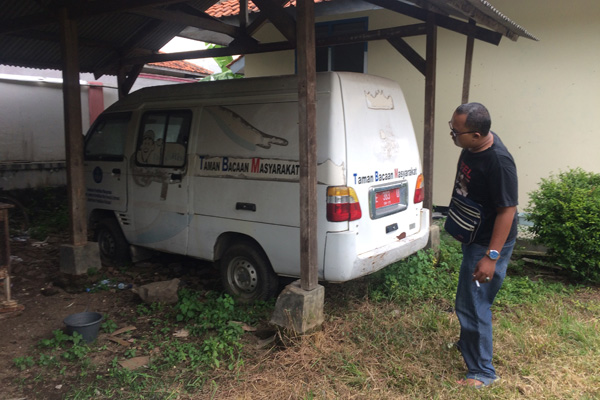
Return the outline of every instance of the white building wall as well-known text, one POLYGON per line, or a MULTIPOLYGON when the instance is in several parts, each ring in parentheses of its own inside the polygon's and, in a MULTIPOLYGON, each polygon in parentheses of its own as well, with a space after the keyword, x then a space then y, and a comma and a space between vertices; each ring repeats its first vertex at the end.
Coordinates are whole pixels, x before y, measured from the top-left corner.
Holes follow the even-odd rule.
MULTIPOLYGON (((8 190, 47 186, 58 186, 66 184, 65 163, 65 147, 62 78, 62 71, 15 67, 0 65, 0 190, 8 190)), ((93 121, 90 121, 88 96, 90 85, 102 84, 105 109, 118 100, 117 83, 115 76, 104 76, 97 80, 90 74, 81 74, 82 133, 85 134, 93 121)), ((132 91, 145 87, 178 83, 168 77, 161 79, 154 79, 139 77, 133 86, 132 91)))
MULTIPOLYGON (((490 0, 494 7, 539 38, 538 42, 523 38, 515 42, 503 37, 499 47, 476 40, 472 72, 470 100, 486 104, 492 116, 492 129, 500 135, 516 160, 520 182, 520 212, 529 203, 528 193, 536 188, 541 178, 576 167, 600 173, 600 130, 597 117, 600 106, 600 2, 596 0, 577 0, 573 2, 554 0, 490 0)), ((454 177, 456 162, 460 150, 450 140, 447 122, 461 99, 466 40, 465 36, 438 28, 438 54, 433 203, 437 205, 447 206, 454 177)), ((424 77, 385 40, 368 43, 368 73, 388 77, 399 82, 404 90, 419 141, 422 147, 424 104, 424 77)), ((294 53, 290 51, 246 56, 246 76, 252 76, 294 73, 294 53)), ((389 11, 377 10, 368 12, 335 16, 339 19, 369 16, 369 30, 420 22, 389 11)), ((272 41, 284 40, 270 24, 260 31, 260 39, 272 41)), ((406 38, 420 55, 425 55, 425 37, 406 38)))
POLYGON ((56 141, 56 135, 60 133, 64 124, 54 116, 61 116, 63 107, 61 102, 56 101, 54 85, 34 82, 20 81, 12 81, 0 79, 0 91, 3 100, 0 109, 0 158, 1 162, 10 161, 50 161, 64 158, 64 142, 56 141))

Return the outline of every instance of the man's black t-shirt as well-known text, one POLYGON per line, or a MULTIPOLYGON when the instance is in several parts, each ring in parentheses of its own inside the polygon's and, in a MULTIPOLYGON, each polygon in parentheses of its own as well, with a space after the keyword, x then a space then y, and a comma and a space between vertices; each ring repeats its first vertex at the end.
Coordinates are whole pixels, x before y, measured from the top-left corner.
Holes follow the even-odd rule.
MULTIPOLYGON (((484 219, 474 242, 481 245, 488 246, 491 239, 494 224, 497 213, 495 208, 514 206, 518 205, 518 184, 516 166, 511 155, 498 136, 492 132, 489 133, 494 135, 494 142, 491 147, 481 152, 475 153, 463 149, 459 158, 454 192, 467 197, 483 206, 484 219)), ((515 239, 517 235, 517 213, 515 217, 507 241, 515 239)))

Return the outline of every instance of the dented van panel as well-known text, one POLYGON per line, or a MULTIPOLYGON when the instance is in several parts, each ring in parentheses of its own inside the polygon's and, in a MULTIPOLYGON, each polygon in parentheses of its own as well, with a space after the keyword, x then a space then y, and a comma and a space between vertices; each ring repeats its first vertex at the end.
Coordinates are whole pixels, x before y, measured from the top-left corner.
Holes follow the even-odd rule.
POLYGON ((336 165, 333 161, 329 159, 317 165, 317 181, 319 184, 332 185, 344 185, 346 182, 346 171, 343 163, 336 165))
MULTIPOLYGON (((234 294, 252 296, 267 293, 275 275, 300 276, 300 215, 297 77, 289 76, 189 84, 142 89, 117 102, 100 116, 97 129, 91 129, 86 138, 86 154, 94 155, 85 159, 88 210, 91 220, 114 215, 127 244, 224 263, 224 285, 234 294)), ((317 211, 318 273, 320 279, 341 282, 371 273, 426 246, 429 233, 429 212, 422 205, 422 169, 414 131, 402 92, 396 83, 382 78, 352 73, 321 73, 317 80, 317 211)))

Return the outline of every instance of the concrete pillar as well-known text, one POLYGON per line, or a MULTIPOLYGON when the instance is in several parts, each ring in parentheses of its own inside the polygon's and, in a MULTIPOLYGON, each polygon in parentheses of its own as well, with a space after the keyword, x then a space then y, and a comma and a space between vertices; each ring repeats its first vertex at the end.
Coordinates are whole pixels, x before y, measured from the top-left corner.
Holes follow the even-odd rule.
POLYGON ((69 244, 61 245, 60 250, 60 272, 73 275, 82 275, 87 273, 91 269, 100 270, 102 266, 101 264, 98 243, 94 242, 88 242, 82 245, 73 245, 69 244))
POLYGON ((297 333, 302 334, 315 330, 321 326, 324 320, 324 313, 323 309, 324 299, 324 286, 318 285, 314 290, 306 291, 301 288, 300 279, 288 285, 279 296, 276 303, 275 310, 271 319, 271 323, 282 327, 297 333))

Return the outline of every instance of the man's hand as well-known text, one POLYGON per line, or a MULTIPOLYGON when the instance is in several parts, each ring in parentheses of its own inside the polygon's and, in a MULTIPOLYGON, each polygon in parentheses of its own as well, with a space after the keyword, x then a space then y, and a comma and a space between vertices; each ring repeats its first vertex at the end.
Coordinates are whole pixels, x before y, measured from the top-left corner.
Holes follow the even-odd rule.
POLYGON ((485 256, 477 263, 473 276, 473 281, 477 281, 481 283, 489 283, 493 278, 495 270, 496 261, 492 260, 489 257, 485 256))
MULTIPOLYGON (((489 244, 488 249, 498 249, 500 252, 510 232, 516 210, 516 206, 512 206, 510 207, 500 207, 496 208, 497 214, 495 221, 491 239, 489 244)), ((473 281, 477 281, 481 283, 488 283, 492 280, 495 271, 496 261, 492 260, 487 256, 484 256, 477 264, 473 276, 473 281)))

